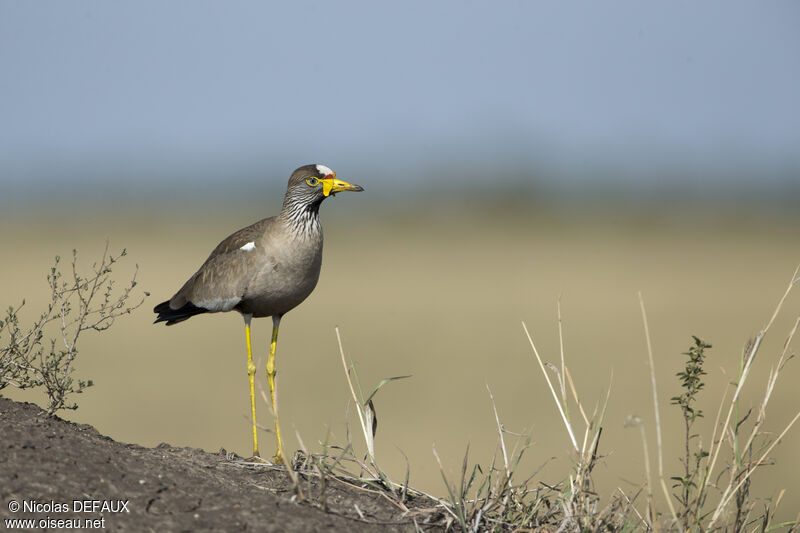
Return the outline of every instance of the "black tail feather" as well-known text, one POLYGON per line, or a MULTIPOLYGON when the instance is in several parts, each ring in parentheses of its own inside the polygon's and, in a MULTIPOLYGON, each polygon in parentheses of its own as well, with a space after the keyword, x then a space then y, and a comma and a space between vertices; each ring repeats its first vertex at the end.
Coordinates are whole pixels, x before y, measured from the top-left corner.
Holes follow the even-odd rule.
POLYGON ((154 311, 158 315, 154 323, 162 322, 166 321, 167 326, 181 322, 190 318, 195 315, 208 312, 208 310, 194 305, 190 302, 188 302, 182 307, 178 309, 172 309, 169 305, 169 301, 165 301, 155 306, 154 311))

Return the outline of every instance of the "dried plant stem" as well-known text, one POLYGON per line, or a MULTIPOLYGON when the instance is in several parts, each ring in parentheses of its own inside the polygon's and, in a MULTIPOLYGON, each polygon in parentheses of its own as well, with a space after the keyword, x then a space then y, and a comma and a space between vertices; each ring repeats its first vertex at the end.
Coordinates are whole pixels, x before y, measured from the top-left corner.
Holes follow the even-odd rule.
POLYGON ((532 349, 546 380, 558 409, 568 433, 574 449, 577 453, 580 453, 578 445, 571 426, 559 401, 557 395, 550 379, 546 371, 543 363, 526 325, 523 320, 522 325, 532 349))
POLYGON ((652 389, 656 430, 658 458, 658 469, 659 477, 663 479, 663 455, 662 436, 659 405, 658 398, 653 354, 648 322, 643 297, 640 290, 638 295, 643 322, 646 342, 652 389))
POLYGON ((501 449, 505 468, 506 480, 509 480, 511 476, 511 472, 509 462, 504 436, 504 431, 500 421, 493 395, 487 383, 486 386, 491 402, 499 436, 501 449))
MULTIPOLYGON (((725 421, 721 427, 720 435, 725 435, 728 430, 732 414, 737 405, 737 401, 747 379, 751 365, 754 359, 762 340, 771 327, 790 292, 795 284, 799 281, 797 276, 800 271, 800 265, 794 272, 791 280, 779 301, 776 308, 767 324, 759 333, 744 356, 744 364, 742 369, 732 398, 727 413, 725 421)), ((707 488, 712 476, 719 454, 721 447, 721 439, 711 455, 712 458, 706 471, 705 478, 701 484, 699 490, 701 495, 707 488)))
MULTIPOLYGON (((340 332, 336 325, 335 330, 340 354, 346 377, 356 409, 362 429, 367 447, 370 459, 374 464, 374 443, 371 430, 368 426, 365 414, 363 410, 361 402, 356 394, 350 375, 350 373, 344 353, 340 332)), ((378 476, 375 473, 370 471, 370 475, 378 476)))
POLYGON ((755 463, 749 466, 747 472, 732 490, 730 486, 727 488, 715 510, 711 520, 708 525, 709 530, 713 526, 730 500, 748 479, 758 466, 762 465, 764 460, 772 450, 780 441, 800 417, 799 411, 792 420, 755 463))
POLYGON ((565 382, 566 378, 565 353, 564 347, 563 332, 561 308, 561 295, 559 294, 557 301, 557 317, 559 340, 559 345, 561 368, 560 377, 561 400, 568 417, 568 406, 566 398, 566 386, 565 382))
POLYGON ((626 427, 638 427, 643 449, 646 484, 648 507, 648 515, 650 527, 657 531, 658 527, 656 520, 656 511, 653 497, 652 482, 652 478, 650 468, 650 461, 649 452, 645 430, 642 420, 637 416, 629 416, 626 422, 626 427))
MULTIPOLYGON (((575 386, 570 373, 569 368, 565 366, 564 371, 567 380, 575 402, 578 406, 580 412, 584 422, 586 426, 589 426, 590 424, 589 420, 583 408, 583 406, 579 399, 575 386)), ((613 369, 612 371, 612 378, 613 376, 613 369)))

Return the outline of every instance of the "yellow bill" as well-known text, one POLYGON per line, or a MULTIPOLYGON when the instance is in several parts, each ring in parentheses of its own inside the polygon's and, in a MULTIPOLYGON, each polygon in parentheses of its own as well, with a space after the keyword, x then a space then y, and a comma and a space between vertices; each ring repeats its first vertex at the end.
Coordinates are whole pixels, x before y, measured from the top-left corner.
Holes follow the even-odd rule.
POLYGON ((325 177, 320 180, 323 186, 323 192, 324 196, 334 195, 338 192, 347 191, 354 191, 356 192, 365 190, 361 186, 352 184, 335 178, 336 177, 325 177))

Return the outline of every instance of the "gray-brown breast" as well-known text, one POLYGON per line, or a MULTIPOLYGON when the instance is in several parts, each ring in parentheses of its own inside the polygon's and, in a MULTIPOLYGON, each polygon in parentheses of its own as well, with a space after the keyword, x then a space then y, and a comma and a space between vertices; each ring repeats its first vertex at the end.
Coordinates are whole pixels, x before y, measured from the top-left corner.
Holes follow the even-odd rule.
POLYGON ((175 295, 170 302, 170 307, 179 308, 188 302, 212 312, 235 310, 258 317, 284 314, 300 303, 311 293, 317 282, 321 266, 322 238, 321 232, 302 238, 292 231, 280 220, 272 216, 236 232, 221 242, 214 250, 202 266, 175 295))

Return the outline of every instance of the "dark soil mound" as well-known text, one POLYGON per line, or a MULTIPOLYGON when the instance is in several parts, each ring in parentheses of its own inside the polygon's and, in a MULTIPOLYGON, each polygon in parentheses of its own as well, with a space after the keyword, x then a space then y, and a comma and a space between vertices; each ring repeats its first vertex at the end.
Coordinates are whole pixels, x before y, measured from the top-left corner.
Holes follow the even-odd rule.
MULTIPOLYGON (((416 531, 415 522, 421 527, 436 514, 430 511, 437 503, 422 497, 407 504, 411 510, 407 511, 377 491, 351 486, 334 479, 329 481, 323 496, 315 481, 311 481, 312 498, 301 501, 296 497, 289 476, 283 469, 242 465, 222 450, 217 455, 197 449, 172 447, 166 444, 151 448, 119 443, 100 434, 92 426, 75 424, 47 414, 36 405, 0 398, 0 519, 4 528, 50 529, 95 527, 116 530, 147 531, 247 530, 262 531, 416 531), (12 523, 16 519, 34 522, 12 523), (414 512, 424 506, 426 511, 414 512)), ((302 478, 302 487, 307 487, 308 479, 302 478)))

